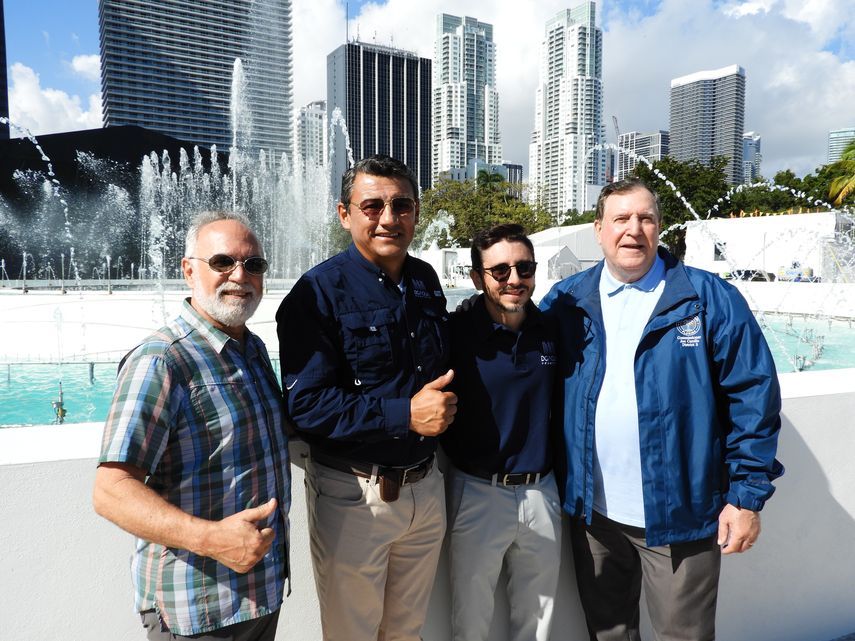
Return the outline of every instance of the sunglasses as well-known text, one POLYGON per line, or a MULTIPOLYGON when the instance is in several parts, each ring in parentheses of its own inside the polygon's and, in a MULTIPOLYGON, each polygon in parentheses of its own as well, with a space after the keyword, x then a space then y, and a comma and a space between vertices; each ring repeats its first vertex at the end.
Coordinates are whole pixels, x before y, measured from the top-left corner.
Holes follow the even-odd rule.
POLYGON ((267 260, 259 256, 253 256, 241 261, 225 254, 216 254, 208 259, 197 257, 186 257, 189 259, 196 259, 206 262, 212 270, 221 273, 232 273, 239 263, 247 273, 254 275, 259 275, 263 274, 268 270, 269 264, 267 260))
POLYGON ((388 204, 393 215, 398 218, 404 218, 413 215, 416 209, 416 203, 414 199, 407 197, 396 197, 386 201, 379 198, 373 199, 366 199, 359 203, 348 203, 356 206, 367 218, 374 220, 379 219, 388 204))
POLYGON ((534 261, 520 261, 514 265, 510 265, 506 263, 502 263, 488 268, 483 266, 482 271, 487 272, 498 282, 504 282, 509 279, 512 269, 515 268, 520 279, 525 279, 532 278, 535 274, 537 263, 534 261))

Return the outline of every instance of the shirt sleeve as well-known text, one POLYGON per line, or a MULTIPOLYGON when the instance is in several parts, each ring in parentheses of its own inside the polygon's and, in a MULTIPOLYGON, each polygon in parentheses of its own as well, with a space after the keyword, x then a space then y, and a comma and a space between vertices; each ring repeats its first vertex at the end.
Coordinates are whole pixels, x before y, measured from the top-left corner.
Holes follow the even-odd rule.
POLYGON ((340 341, 333 311, 314 283, 304 276, 284 299, 276 315, 283 388, 288 412, 297 429, 311 435, 343 440, 376 441, 407 437, 409 430, 410 398, 384 398, 350 390, 345 383, 346 361, 340 347, 340 341))
POLYGON ((772 481, 783 474, 784 468, 775 458, 780 427, 781 396, 775 365, 762 331, 739 291, 728 286, 713 312, 717 318, 712 361, 717 372, 717 403, 729 422, 725 443, 725 458, 730 484, 726 500, 734 506, 759 511, 775 490, 772 481))
POLYGON ((99 462, 119 462, 133 465, 153 474, 167 447, 175 409, 180 402, 173 387, 170 369, 161 355, 141 353, 137 350, 129 356, 119 371, 116 390, 106 422, 99 462))

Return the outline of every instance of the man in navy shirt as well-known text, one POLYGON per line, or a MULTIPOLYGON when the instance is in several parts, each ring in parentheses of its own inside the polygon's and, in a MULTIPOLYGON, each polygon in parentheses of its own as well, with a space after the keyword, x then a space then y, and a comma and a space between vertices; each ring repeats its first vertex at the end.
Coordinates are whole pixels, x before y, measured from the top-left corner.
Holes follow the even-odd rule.
POLYGON ((444 390, 454 376, 448 368, 449 337, 445 298, 435 271, 427 264, 407 254, 419 213, 417 181, 405 165, 387 156, 372 156, 359 161, 343 175, 339 219, 353 239, 348 249, 306 272, 284 299, 277 314, 283 384, 288 414, 311 450, 306 472, 310 540, 324 639, 371 641, 382 639, 418 641, 425 617, 445 528, 445 505, 442 476, 435 465, 436 438, 454 419, 456 396, 444 390))
POLYGON ((503 563, 507 563, 510 610, 510 640, 548 640, 559 571, 561 509, 552 467, 549 421, 556 361, 555 332, 530 300, 535 286, 534 249, 521 226, 506 224, 478 233, 473 242, 471 279, 482 293, 468 308, 452 314, 452 366, 456 375, 451 387, 458 397, 458 412, 453 426, 441 436, 443 448, 450 460, 448 484, 453 640, 478 641, 487 639, 493 612, 494 593, 503 563))

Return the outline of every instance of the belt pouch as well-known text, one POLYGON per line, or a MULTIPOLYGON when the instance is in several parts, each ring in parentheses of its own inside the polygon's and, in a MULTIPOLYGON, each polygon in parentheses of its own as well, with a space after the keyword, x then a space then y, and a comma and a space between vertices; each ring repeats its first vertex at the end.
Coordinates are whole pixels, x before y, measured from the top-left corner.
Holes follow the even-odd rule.
POLYGON ((380 477, 380 496, 383 501, 388 503, 396 501, 399 497, 400 489, 400 484, 397 478, 391 477, 385 474, 380 477))

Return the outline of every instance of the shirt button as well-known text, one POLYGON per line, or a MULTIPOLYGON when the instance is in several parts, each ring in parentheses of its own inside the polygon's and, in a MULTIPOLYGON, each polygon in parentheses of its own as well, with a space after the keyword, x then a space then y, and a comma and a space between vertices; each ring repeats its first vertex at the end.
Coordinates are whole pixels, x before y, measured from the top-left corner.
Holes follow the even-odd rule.
POLYGON ((411 338, 415 338, 415 332, 412 332, 411 330, 410 335, 411 338))
POLYGON ((417 372, 422 372, 422 368, 423 369, 421 365, 418 365, 416 368, 417 372))

